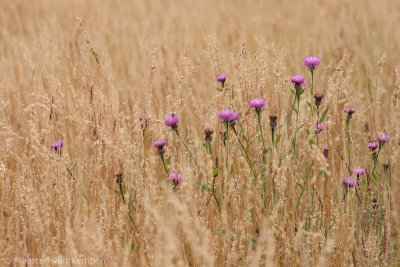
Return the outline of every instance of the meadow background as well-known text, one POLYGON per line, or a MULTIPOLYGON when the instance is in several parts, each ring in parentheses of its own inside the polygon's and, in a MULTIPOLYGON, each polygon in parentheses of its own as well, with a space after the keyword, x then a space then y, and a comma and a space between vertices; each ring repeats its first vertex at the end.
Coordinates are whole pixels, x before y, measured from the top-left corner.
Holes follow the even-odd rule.
POLYGON ((0 2, 0 257, 40 258, 75 257, 104 259, 109 266, 399 266, 400 194, 400 103, 400 30, 400 1, 396 0, 211 1, 163 0, 139 1, 90 1, 15 0, 0 2), (325 129, 318 136, 318 144, 309 145, 310 138, 316 138, 307 102, 311 97, 307 87, 300 103, 299 122, 305 124, 298 133, 295 153, 290 153, 292 138, 298 123, 285 124, 293 99, 290 76, 302 74, 310 85, 311 76, 302 63, 306 55, 317 55, 323 63, 315 72, 314 91, 324 93, 325 129), (379 133, 385 132, 393 138, 381 151, 375 179, 369 174, 361 177, 362 184, 343 195, 342 178, 349 176, 344 107, 353 107, 357 110, 350 122, 351 142, 351 167, 372 168, 371 157, 367 145, 379 133), (254 136, 248 155, 265 177, 255 182, 235 136, 229 136, 230 153, 227 161, 224 147, 218 132, 224 126, 217 120, 217 111, 229 107, 240 113, 240 128, 247 137, 254 136), (268 116, 278 116, 276 134, 281 136, 279 143, 265 155, 267 163, 263 164, 257 116, 249 107, 249 101, 257 97, 265 98, 267 104, 261 119, 266 141, 272 140, 268 116), (174 190, 153 144, 156 139, 165 139, 169 171, 181 171, 183 179, 178 189, 174 190), (164 124, 164 118, 172 113, 178 114, 181 140, 164 124), (204 131, 208 128, 214 130, 212 156, 204 150, 204 131), (51 151, 50 144, 59 140, 64 142, 61 155, 51 151), (217 76, 227 72, 226 90, 220 91, 217 76), (182 140, 197 159, 197 165, 190 159, 182 140), (116 178, 122 177, 123 200, 116 178), (329 147, 328 158, 322 154, 325 144, 329 147), (217 160, 219 170, 212 188, 217 160), (139 120, 140 116, 147 116, 147 124, 139 120), (221 212, 213 195, 219 199, 221 212))

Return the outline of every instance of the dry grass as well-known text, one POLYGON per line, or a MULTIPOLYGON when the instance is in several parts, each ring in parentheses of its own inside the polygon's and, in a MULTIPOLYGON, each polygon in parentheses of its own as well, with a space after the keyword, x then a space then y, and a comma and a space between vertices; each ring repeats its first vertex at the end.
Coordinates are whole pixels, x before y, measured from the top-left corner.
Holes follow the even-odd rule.
POLYGON ((163 1, 93 1, 12 0, 0 2, 0 265, 25 265, 17 260, 67 258, 63 265, 72 265, 72 258, 101 259, 110 266, 399 266, 400 192, 400 102, 399 0, 291 1, 163 1), (323 64, 315 73, 315 90, 325 94, 324 104, 328 111, 324 121, 326 128, 318 137, 314 134, 315 121, 306 102, 310 100, 308 88, 302 97, 298 122, 293 117, 287 128, 286 123, 292 101, 290 75, 303 74, 310 84, 311 76, 301 64, 307 54, 320 55, 323 64), (229 157, 218 133, 223 126, 216 117, 217 111, 228 106, 241 113, 239 129, 254 140, 248 150, 257 174, 256 182, 235 136, 230 132, 228 144, 229 157), (272 144, 268 115, 277 115, 280 141, 276 148, 268 150, 263 164, 262 147, 256 114, 249 107, 249 100, 262 96, 268 103, 261 120, 267 144, 272 144), (344 107, 354 106, 357 110, 350 122, 351 144, 351 167, 362 167, 368 170, 356 190, 352 189, 344 196, 341 180, 349 174, 344 107), (166 155, 169 170, 182 172, 183 180, 178 189, 174 191, 152 142, 162 138, 167 140, 166 155), (367 143, 384 130, 393 138, 381 151, 374 178, 367 143), (198 162, 198 166, 191 160, 181 140, 164 125, 164 118, 172 113, 179 115, 179 132, 198 162), (203 146, 205 128, 214 129, 213 154, 209 155, 203 146), (220 92, 216 79, 220 73, 228 73, 227 90, 220 92), (49 150, 54 140, 64 140, 61 156, 49 150), (296 127, 305 123, 297 133, 295 153, 290 152, 296 127), (116 179, 116 174, 122 174, 123 201, 116 179), (216 160, 220 169, 215 179, 215 197, 212 188, 216 160), (147 128, 138 120, 141 115, 149 116, 147 128), (329 155, 326 159, 321 150, 329 144, 329 155))

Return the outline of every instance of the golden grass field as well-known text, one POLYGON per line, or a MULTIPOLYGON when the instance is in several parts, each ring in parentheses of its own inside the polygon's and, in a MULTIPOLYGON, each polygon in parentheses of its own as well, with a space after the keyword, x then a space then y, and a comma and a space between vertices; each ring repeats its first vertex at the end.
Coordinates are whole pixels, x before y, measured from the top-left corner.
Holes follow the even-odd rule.
POLYGON ((40 263, 44 266, 75 265, 136 266, 400 266, 400 69, 400 0, 290 1, 153 0, 149 1, 41 0, 5 0, 0 2, 0 266, 32 266, 40 263), (317 55, 323 62, 314 72, 313 91, 325 94, 319 116, 311 112, 315 105, 310 94, 311 74, 302 64, 307 55, 317 55), (230 128, 225 146, 218 131, 225 129, 216 114, 226 107, 241 114, 234 130, 230 128), (308 83, 299 103, 298 118, 291 107, 294 97, 291 75, 303 75, 308 83), (153 141, 166 139, 164 158, 167 172, 182 172, 182 181, 175 187, 168 177, 153 141), (367 144, 384 132, 392 138, 380 150, 376 162, 367 144), (351 176, 350 169, 362 167, 367 171, 353 188, 342 188, 342 179, 351 176), (257 114, 249 106, 250 99, 265 98, 266 108, 260 113, 261 135, 257 114), (179 117, 178 129, 180 137, 163 122, 172 113, 179 117), (213 129, 211 151, 205 147, 204 129, 213 129), (269 116, 278 116, 273 147, 269 116), (326 109, 323 132, 317 134, 314 127, 326 109), (345 108, 356 107, 347 131, 345 108), (54 141, 63 141, 62 154, 50 148, 54 141), (216 79, 223 73, 228 75, 224 89, 216 79), (328 156, 322 152, 327 144, 328 156))

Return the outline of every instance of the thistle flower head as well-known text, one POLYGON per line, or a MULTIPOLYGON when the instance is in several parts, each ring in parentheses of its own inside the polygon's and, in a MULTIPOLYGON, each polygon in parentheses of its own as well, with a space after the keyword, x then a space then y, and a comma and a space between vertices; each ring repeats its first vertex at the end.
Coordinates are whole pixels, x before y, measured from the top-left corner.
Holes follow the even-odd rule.
POLYGON ((377 134, 377 136, 376 137, 379 144, 379 145, 383 146, 385 143, 390 141, 390 136, 388 136, 385 134, 377 134))
POLYGON ((51 143, 51 150, 53 150, 59 153, 60 153, 63 146, 63 141, 54 141, 52 145, 51 143))
POLYGON ((264 99, 260 98, 256 98, 250 101, 250 108, 254 108, 257 113, 260 113, 262 109, 263 108, 264 108, 266 104, 264 99))
POLYGON ((123 182, 123 175, 122 173, 118 173, 114 175, 116 178, 116 180, 115 180, 118 185, 122 184, 123 182))
POLYGON ((328 146, 327 144, 324 148, 323 153, 324 157, 327 158, 328 158, 329 153, 328 146))
POLYGON ((205 129, 204 131, 205 139, 203 139, 207 142, 211 142, 212 140, 212 136, 214 132, 212 129, 205 129))
POLYGON ((165 153, 164 148, 166 144, 166 141, 161 139, 162 140, 157 140, 153 143, 154 147, 158 149, 158 151, 161 155, 165 153))
POLYGON ((352 117, 353 113, 357 112, 356 111, 356 109, 351 107, 347 107, 349 108, 344 108, 344 112, 347 113, 347 120, 350 120, 352 117))
POLYGON ((299 86, 306 86, 307 84, 304 77, 300 75, 295 75, 291 77, 291 82, 295 88, 299 86))
POLYGON ((222 86, 223 88, 225 83, 225 82, 227 78, 227 74, 221 74, 217 79, 218 82, 221 82, 222 86))
POLYGON ((272 129, 275 129, 277 126, 277 121, 278 117, 275 115, 270 115, 269 117, 270 121, 270 125, 272 129))
POLYGON ((179 120, 178 116, 174 114, 172 114, 172 115, 165 118, 165 125, 168 126, 169 126, 174 129, 177 129, 179 120))
POLYGON ((139 117, 139 119, 141 123, 141 128, 145 130, 147 128, 148 122, 148 117, 143 115, 139 117))
POLYGON ((175 188, 179 185, 182 180, 182 174, 179 172, 173 172, 167 177, 172 180, 172 183, 175 188))
POLYGON ((318 123, 316 127, 317 129, 317 133, 322 131, 324 128, 324 123, 320 122, 322 123, 318 123))
POLYGON ((222 121, 226 123, 231 123, 237 120, 238 120, 239 116, 238 113, 235 112, 229 109, 225 109, 218 111, 218 118, 222 121))
POLYGON ((310 71, 314 71, 321 63, 321 59, 315 56, 308 56, 304 58, 303 65, 310 71))
POLYGON ((222 140, 224 143, 224 145, 227 139, 227 131, 225 130, 219 130, 219 134, 221 135, 222 140))
POLYGON ((353 178, 351 177, 347 177, 343 179, 342 182, 342 187, 346 190, 350 189, 348 188, 353 188, 355 186, 355 182, 353 178))
POLYGON ((316 93, 314 96, 315 104, 318 108, 320 106, 322 101, 324 97, 324 94, 320 93, 316 93))
POLYGON ((352 173, 354 173, 358 176, 357 177, 361 176, 365 174, 365 169, 361 168, 357 167, 359 168, 354 168, 356 169, 352 170, 352 173))
POLYGON ((372 151, 376 150, 378 147, 378 143, 374 141, 373 141, 369 143, 368 144, 368 148, 372 151))
POLYGON ((154 147, 158 148, 162 148, 166 145, 166 141, 162 139, 161 140, 157 140, 153 143, 154 147))

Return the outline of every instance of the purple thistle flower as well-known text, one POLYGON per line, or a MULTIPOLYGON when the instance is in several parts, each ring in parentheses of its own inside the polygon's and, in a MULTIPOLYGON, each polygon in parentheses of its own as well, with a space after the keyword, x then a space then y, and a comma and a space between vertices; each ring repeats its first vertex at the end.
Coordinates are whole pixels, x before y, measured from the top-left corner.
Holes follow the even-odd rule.
POLYGON ((321 59, 315 56, 308 56, 304 58, 303 64, 309 71, 313 72, 321 63, 321 59))
POLYGON ((322 130, 323 132, 324 127, 324 123, 318 123, 316 127, 317 129, 317 133, 321 132, 322 130))
POLYGON ((159 149, 161 148, 161 149, 166 145, 166 141, 164 140, 157 140, 153 143, 154 147, 155 147, 159 149))
POLYGON ((342 186, 346 191, 350 188, 353 188, 355 186, 355 182, 352 177, 347 177, 343 179, 342 182, 342 186))
POLYGON ((238 113, 235 112, 229 109, 224 109, 219 111, 218 112, 218 118, 226 123, 231 123, 237 120, 238 120, 239 116, 238 113))
POLYGON ((51 150, 53 150, 58 153, 61 153, 61 150, 63 146, 63 141, 54 141, 52 145, 51 143, 51 150))
POLYGON ((225 82, 227 78, 227 74, 222 74, 218 77, 217 81, 220 82, 221 82, 223 88, 225 83, 225 82))
POLYGON ((300 75, 295 75, 291 77, 291 82, 296 89, 296 86, 306 86, 307 84, 304 77, 300 75))
POLYGON ((235 112, 233 112, 231 119, 231 123, 238 120, 239 118, 239 114, 235 112))
POLYGON ((356 112, 356 109, 351 107, 347 108, 346 109, 345 107, 344 112, 353 114, 354 113, 356 112))
POLYGON ((182 174, 178 172, 172 172, 168 177, 170 180, 171 178, 174 188, 175 188, 179 185, 182 180, 182 174))
POLYGON ((352 170, 352 173, 354 173, 358 176, 357 177, 361 176, 365 174, 365 169, 361 168, 354 168, 356 169, 352 170))
POLYGON ((264 108, 266 104, 264 99, 260 98, 255 98, 250 101, 250 108, 254 108, 257 113, 260 113, 261 112, 262 108, 264 108))
POLYGON ((383 146, 385 143, 390 141, 390 136, 388 136, 385 134, 377 134, 377 140, 380 146, 383 146))
POLYGON ((172 129, 176 130, 178 126, 177 123, 178 125, 179 120, 178 116, 174 114, 172 114, 172 115, 165 118, 165 124, 166 126, 170 126, 172 129))
POLYGON ((147 116, 143 115, 139 117, 139 119, 141 123, 141 128, 144 130, 146 130, 148 123, 149 118, 147 116))
POLYGON ((351 107, 347 108, 346 109, 345 107, 344 112, 347 113, 347 120, 350 120, 352 117, 353 113, 357 112, 356 111, 356 109, 351 107))
POLYGON ((368 148, 372 151, 376 150, 378 147, 378 143, 374 141, 369 143, 368 144, 368 148))

